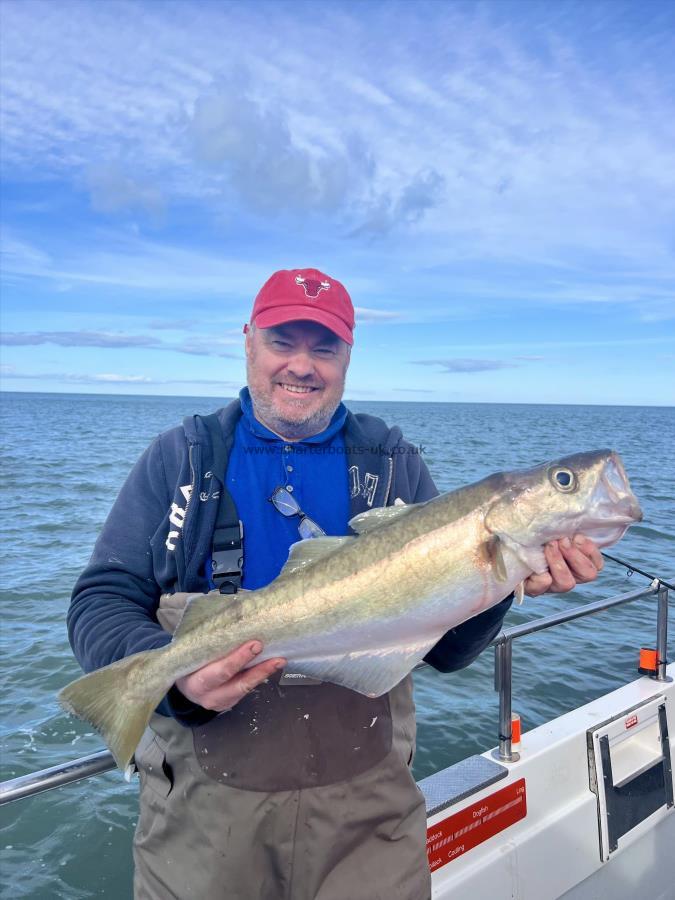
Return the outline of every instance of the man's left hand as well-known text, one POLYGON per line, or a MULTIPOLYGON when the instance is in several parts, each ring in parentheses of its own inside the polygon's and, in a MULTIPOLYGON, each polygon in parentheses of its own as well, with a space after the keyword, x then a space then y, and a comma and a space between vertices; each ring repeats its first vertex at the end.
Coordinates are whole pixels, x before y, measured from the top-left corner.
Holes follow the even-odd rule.
POLYGON ((555 593, 571 591, 578 583, 587 583, 596 579, 603 566, 603 559, 599 549, 593 541, 581 534, 576 534, 572 540, 565 538, 550 542, 543 548, 548 565, 548 571, 541 574, 533 574, 524 581, 524 591, 527 596, 535 597, 547 592, 555 593))

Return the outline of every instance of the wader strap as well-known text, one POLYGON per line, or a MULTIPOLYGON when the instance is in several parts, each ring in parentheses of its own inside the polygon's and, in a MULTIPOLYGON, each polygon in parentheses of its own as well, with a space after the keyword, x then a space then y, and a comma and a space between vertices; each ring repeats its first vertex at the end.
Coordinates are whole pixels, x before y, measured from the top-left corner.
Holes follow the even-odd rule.
POLYGON ((215 587, 223 593, 235 593, 241 586, 243 562, 243 527, 232 497, 225 487, 226 470, 227 466, 226 451, 220 423, 216 413, 201 418, 210 435, 213 455, 213 472, 222 485, 215 528, 212 543, 212 579, 215 587))

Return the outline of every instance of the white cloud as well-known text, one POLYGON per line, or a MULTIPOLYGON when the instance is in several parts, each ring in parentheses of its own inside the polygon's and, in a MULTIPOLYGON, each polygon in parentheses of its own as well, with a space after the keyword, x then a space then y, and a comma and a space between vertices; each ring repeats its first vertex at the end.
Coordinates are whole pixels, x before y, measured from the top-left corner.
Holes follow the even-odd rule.
POLYGON ((188 136, 192 142, 197 159, 223 174, 230 186, 255 210, 277 213, 288 210, 306 215, 315 211, 335 212, 362 193, 365 180, 371 176, 375 165, 357 137, 346 135, 342 148, 325 147, 316 134, 311 145, 303 144, 293 136, 286 111, 276 103, 262 104, 240 84, 230 82, 198 98, 188 122, 188 136))
MULTIPOLYGON (((284 212, 293 214, 298 235, 314 234, 318 217, 327 238, 350 234, 390 236, 400 229, 419 238, 403 248, 410 259, 429 268, 469 261, 566 266, 573 262, 610 273, 619 265, 634 267, 637 288, 657 270, 672 280, 672 195, 674 191, 671 38, 657 16, 636 34, 627 12, 608 13, 605 4, 586 4, 572 18, 556 4, 528 4, 527 27, 502 4, 389 4, 385 18, 372 6, 318 4, 312 17, 299 16, 295 4, 172 4, 169 18, 165 4, 50 2, 4 3, 3 93, 4 161, 8 175, 84 179, 88 171, 96 208, 121 213, 186 202, 235 222, 253 212, 264 227, 284 212), (582 45, 569 24, 573 18, 589 37, 582 45), (114 169, 95 174, 102 160, 115 160, 114 169)), ((116 277, 113 252, 83 266, 73 274, 93 284, 157 285, 168 282, 128 260, 116 277)), ((652 322, 668 315, 665 299, 626 301, 646 304, 642 314, 652 322)), ((216 291, 218 280, 193 269, 195 290, 216 291)), ((59 263, 49 266, 69 285, 71 271, 59 263)), ((186 271, 172 281, 181 292, 190 281, 186 271)), ((167 260, 174 276, 177 260, 167 260)), ((607 302, 620 302, 617 290, 607 302)))
POLYGON ((34 373, 17 371, 13 366, 2 367, 0 374, 5 378, 21 380, 39 380, 70 383, 99 384, 156 384, 155 380, 147 376, 139 375, 128 375, 112 373, 103 373, 97 374, 53 372, 34 373))
POLYGON ((156 337, 108 332, 80 331, 74 332, 65 331, 59 332, 4 332, 0 333, 0 343, 9 346, 34 346, 46 344, 53 344, 64 347, 132 348, 137 347, 163 348, 161 343, 156 337))
POLYGON ((50 267, 54 263, 50 255, 27 241, 20 239, 6 228, 2 228, 0 253, 2 260, 2 270, 5 275, 25 271, 42 271, 50 267))
POLYGON ((446 359, 418 360, 413 362, 418 365, 431 366, 439 366, 444 373, 454 374, 459 373, 472 373, 492 371, 516 367, 516 363, 505 360, 483 359, 463 358, 450 358, 446 359))
POLYGON ((233 348, 240 348, 242 344, 242 338, 219 338, 211 336, 195 336, 187 339, 180 344, 175 345, 174 349, 178 352, 192 355, 236 359, 244 359, 242 352, 236 352, 233 348))
POLYGON ((402 225, 410 225, 419 222, 427 210, 440 205, 444 192, 445 180, 434 168, 415 173, 409 183, 405 184, 394 197, 387 191, 373 199, 366 208, 364 221, 350 232, 350 236, 355 237, 361 235, 383 235, 402 225))
POLYGON ((129 349, 140 348, 193 355, 243 360, 242 354, 234 349, 241 346, 241 338, 194 335, 179 343, 164 342, 151 335, 135 335, 118 332, 100 332, 83 330, 79 331, 0 332, 0 344, 17 347, 22 346, 36 346, 48 344, 71 348, 80 348, 93 347, 109 349, 129 349))
POLYGON ((0 369, 0 377, 9 379, 71 384, 80 384, 103 385, 109 384, 130 385, 212 385, 231 390, 238 390, 242 386, 237 382, 233 382, 217 379, 192 378, 182 379, 175 378, 159 379, 139 374, 99 373, 47 372, 18 372, 15 367, 3 365, 0 369))
MULTIPOLYGON (((360 264, 350 261, 340 275, 357 304, 356 321, 399 324, 444 322, 475 315, 477 310, 502 311, 506 306, 577 308, 626 306, 646 323, 675 319, 674 293, 667 263, 653 263, 650 270, 640 273, 631 262, 602 275, 569 266, 537 266, 536 272, 523 266, 505 279, 492 258, 470 275, 452 255, 452 249, 426 249, 414 270, 391 269, 391 250, 378 242, 370 246, 367 269, 357 273, 360 264)), ((228 329, 226 323, 237 324, 247 319, 254 296, 273 270, 295 263, 285 254, 262 254, 253 261, 232 257, 218 250, 196 250, 165 241, 147 239, 132 232, 121 233, 102 229, 90 245, 67 241, 61 247, 47 251, 14 232, 5 231, 2 273, 6 283, 29 283, 34 280, 56 292, 110 288, 153 296, 200 298, 202 313, 212 328, 215 308, 219 323, 217 335, 239 337, 239 327, 228 329)), ((171 315, 164 330, 196 328, 200 319, 185 320, 183 325, 171 315)), ((158 329, 157 319, 148 328, 158 329)))
POLYGON ((112 373, 101 373, 101 374, 77 376, 73 375, 69 377, 72 380, 79 380, 90 381, 96 383, 123 383, 136 384, 138 383, 149 384, 153 383, 153 379, 146 376, 138 375, 124 375, 112 373))
POLYGON ((221 297, 241 295, 250 299, 270 274, 270 265, 231 258, 222 253, 193 250, 173 243, 149 240, 135 235, 101 231, 92 246, 67 242, 60 254, 51 255, 26 242, 10 237, 9 251, 3 261, 3 276, 13 279, 43 279, 52 283, 55 289, 65 281, 77 286, 98 285, 145 291, 188 295, 217 295, 221 297))
POLYGON ((197 324, 197 321, 193 319, 180 319, 176 320, 170 319, 154 319, 148 323, 148 328, 154 330, 171 330, 182 331, 189 330, 197 324))
POLYGON ((401 312, 387 310, 356 306, 355 309, 355 318, 357 323, 378 322, 398 320, 401 316, 401 312))
POLYGON ((160 191, 153 185, 143 184, 126 174, 119 164, 107 163, 109 164, 92 166, 87 173, 87 180, 91 195, 92 206, 94 210, 106 213, 114 213, 126 210, 140 209, 155 219, 161 218, 165 211, 165 199, 160 191))

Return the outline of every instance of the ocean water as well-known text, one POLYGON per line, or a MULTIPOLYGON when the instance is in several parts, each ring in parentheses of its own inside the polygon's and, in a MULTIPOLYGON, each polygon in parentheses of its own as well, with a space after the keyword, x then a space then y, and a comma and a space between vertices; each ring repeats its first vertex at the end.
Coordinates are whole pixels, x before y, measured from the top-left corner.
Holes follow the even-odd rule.
MULTIPOLYGON (((178 423, 186 414, 211 412, 220 404, 213 399, 41 394, 3 394, 0 398, 2 448, 2 565, 0 582, 3 605, 0 634, 3 682, 0 698, 1 758, 0 779, 7 779, 93 752, 102 746, 100 738, 85 725, 65 716, 56 704, 57 691, 80 673, 66 640, 65 617, 71 587, 88 558, 96 536, 131 464, 156 433, 178 423)), ((452 489, 501 469, 523 467, 570 452, 611 446, 620 452, 646 517, 623 540, 616 554, 666 578, 675 573, 675 408, 663 408, 351 402, 354 411, 368 411, 401 426, 407 438, 424 447, 424 457, 441 491, 452 489)), ((111 773, 3 807, 0 840, 4 891, 7 898, 131 898, 131 839, 137 816, 135 784, 127 785, 118 773, 111 773)), ((513 702, 526 730, 633 679, 638 647, 655 643, 655 604, 650 598, 609 613, 574 622, 518 642, 514 651, 513 702)), ((415 676, 419 730, 415 771, 418 778, 497 744, 497 697, 492 687, 493 653, 490 649, 466 671, 444 676, 426 669, 415 676)), ((614 564, 607 565, 598 582, 566 595, 530 599, 509 613, 507 626, 647 584, 614 564)))

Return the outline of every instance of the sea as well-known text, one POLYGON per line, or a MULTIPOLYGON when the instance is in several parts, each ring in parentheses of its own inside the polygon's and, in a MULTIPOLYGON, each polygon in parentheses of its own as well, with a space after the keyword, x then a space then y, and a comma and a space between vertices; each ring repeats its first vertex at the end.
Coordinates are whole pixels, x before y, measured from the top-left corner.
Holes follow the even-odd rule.
MULTIPOLYGON (((101 738, 87 725, 66 716, 55 701, 58 690, 81 673, 68 644, 65 621, 71 588, 89 557, 98 532, 132 463, 156 434, 179 423, 187 414, 211 412, 226 402, 210 398, 18 393, 0 394, 2 473, 0 481, 2 690, 0 694, 1 781, 75 759, 102 748, 101 738)), ((611 447, 619 451, 644 512, 644 521, 630 530, 615 554, 652 574, 668 578, 675 574, 675 407, 657 407, 379 402, 352 402, 353 411, 367 411, 401 427, 406 437, 419 446, 440 490, 451 490, 499 470, 526 467, 573 452, 611 447)), ((132 837, 137 818, 137 788, 116 771, 2 807, 0 842, 3 897, 40 899, 132 898, 132 837)), ((515 642, 513 670, 513 707, 527 730, 636 678, 638 649, 656 643, 656 605, 650 597, 615 610, 573 622, 515 642)), ((445 676, 428 669, 415 673, 419 741, 413 770, 419 779, 498 743, 498 702, 493 685, 493 649, 488 650, 466 670, 445 676)), ((647 579, 609 562, 596 582, 566 594, 527 599, 507 615, 507 626, 648 585, 647 579)))

